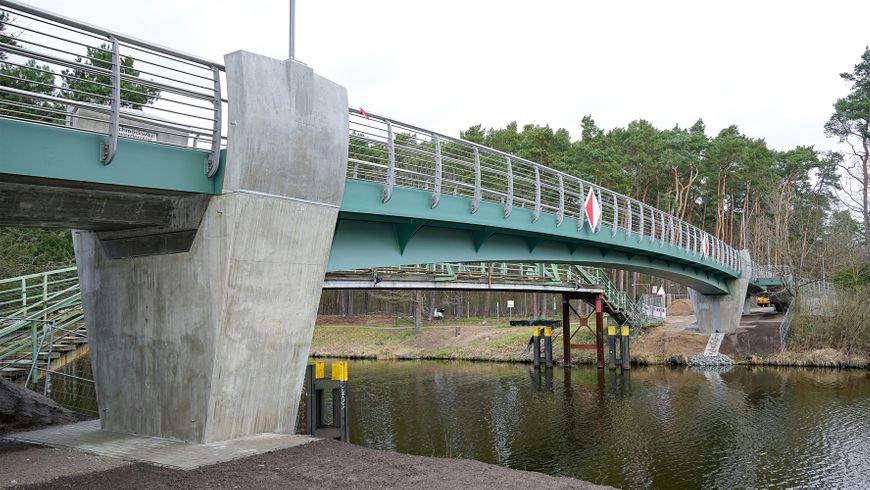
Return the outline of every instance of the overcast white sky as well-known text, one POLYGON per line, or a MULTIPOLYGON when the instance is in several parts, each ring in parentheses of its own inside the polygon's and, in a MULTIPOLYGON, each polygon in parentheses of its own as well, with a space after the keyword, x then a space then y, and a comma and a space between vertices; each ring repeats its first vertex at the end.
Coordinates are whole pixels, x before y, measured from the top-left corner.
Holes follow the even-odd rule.
MULTIPOLYGON (((751 137, 764 137, 772 148, 784 149, 800 144, 815 144, 818 149, 833 148, 834 142, 824 137, 822 126, 831 113, 831 104, 849 88, 837 75, 852 68, 870 39, 870 1, 699 1, 577 2, 297 0, 296 57, 319 73, 347 87, 351 105, 453 135, 475 123, 499 127, 512 120, 567 128, 575 138, 579 136, 579 120, 589 113, 605 129, 644 117, 659 127, 688 126, 702 116, 711 135, 733 122, 751 137)), ((160 0, 128 2, 113 0, 28 0, 32 5, 218 61, 225 53, 242 49, 283 59, 287 57, 288 0, 160 0)))

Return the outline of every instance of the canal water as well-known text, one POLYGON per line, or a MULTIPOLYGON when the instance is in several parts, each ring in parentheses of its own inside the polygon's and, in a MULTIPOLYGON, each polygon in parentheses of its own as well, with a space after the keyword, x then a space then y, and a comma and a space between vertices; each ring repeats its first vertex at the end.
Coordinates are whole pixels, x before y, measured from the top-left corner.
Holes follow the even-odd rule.
MULTIPOLYGON (((664 367, 633 368, 626 376, 589 367, 535 371, 530 365, 458 361, 349 361, 349 414, 351 443, 416 455, 468 458, 514 468, 576 478, 623 488, 807 487, 812 488, 870 488, 870 371, 757 367, 735 367, 726 372, 664 367)), ((93 417, 98 413, 92 384, 78 379, 91 377, 89 358, 84 358, 68 368, 67 376, 53 375, 49 394, 63 404, 93 417)))
POLYGON ((351 443, 418 455, 468 458, 513 468, 567 476, 618 487, 694 488, 705 487, 870 487, 870 372, 759 367, 736 367, 724 373, 686 368, 653 367, 633 369, 626 377, 589 368, 553 369, 551 378, 521 364, 425 361, 351 361, 349 368, 349 410, 351 443))

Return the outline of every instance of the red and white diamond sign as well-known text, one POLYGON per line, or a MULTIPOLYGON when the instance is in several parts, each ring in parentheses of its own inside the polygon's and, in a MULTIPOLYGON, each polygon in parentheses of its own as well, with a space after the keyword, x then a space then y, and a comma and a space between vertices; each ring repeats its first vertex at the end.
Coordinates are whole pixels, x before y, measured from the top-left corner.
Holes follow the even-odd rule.
POLYGON ((601 216, 601 208, 596 195, 591 187, 585 201, 585 211, 586 217, 592 231, 597 232, 597 230, 601 216))
POLYGON ((705 234, 702 241, 702 252, 704 257, 707 257, 709 254, 709 247, 708 238, 705 234))

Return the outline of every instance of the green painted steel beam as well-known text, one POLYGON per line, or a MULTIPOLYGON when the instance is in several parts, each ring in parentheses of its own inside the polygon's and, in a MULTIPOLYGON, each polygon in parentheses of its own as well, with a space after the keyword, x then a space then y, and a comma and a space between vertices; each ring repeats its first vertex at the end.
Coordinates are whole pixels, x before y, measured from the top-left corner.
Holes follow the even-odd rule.
POLYGON ((190 148, 184 148, 119 138, 116 156, 109 166, 102 163, 102 153, 105 136, 73 129, 0 118, 0 173, 21 176, 133 187, 208 194, 220 193, 221 177, 209 178, 204 174, 209 151, 190 148))
POLYGON ((437 208, 431 208, 431 193, 423 190, 396 187, 388 203, 382 203, 382 188, 380 184, 347 179, 345 191, 327 270, 332 271, 427 262, 470 262, 487 261, 572 263, 633 270, 671 279, 706 294, 727 294, 725 280, 734 276, 734 272, 723 268, 711 260, 692 255, 681 248, 626 236, 622 231, 611 237, 610 226, 602 225, 600 233, 592 233, 588 229, 578 230, 573 220, 566 220, 558 227, 555 216, 543 213, 536 222, 532 222, 532 209, 515 208, 507 219, 500 204, 483 202, 475 215, 470 212, 470 199, 458 196, 443 195, 437 208), (395 223, 413 226, 417 230, 405 241, 396 237, 395 223), (536 243, 534 247, 529 246, 530 239, 536 243))

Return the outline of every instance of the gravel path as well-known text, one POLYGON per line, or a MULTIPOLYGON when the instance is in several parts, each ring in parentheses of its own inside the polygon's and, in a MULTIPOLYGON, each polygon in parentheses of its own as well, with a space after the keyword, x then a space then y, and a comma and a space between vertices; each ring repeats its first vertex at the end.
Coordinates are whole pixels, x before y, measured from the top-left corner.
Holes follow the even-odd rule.
POLYGON ((63 477, 25 488, 87 488, 91 489, 178 488, 447 488, 453 489, 460 488, 603 488, 573 478, 553 477, 538 473, 514 470, 470 460, 424 457, 370 449, 331 440, 322 440, 292 448, 186 471, 170 469, 142 464, 132 464, 90 473, 63 477))

